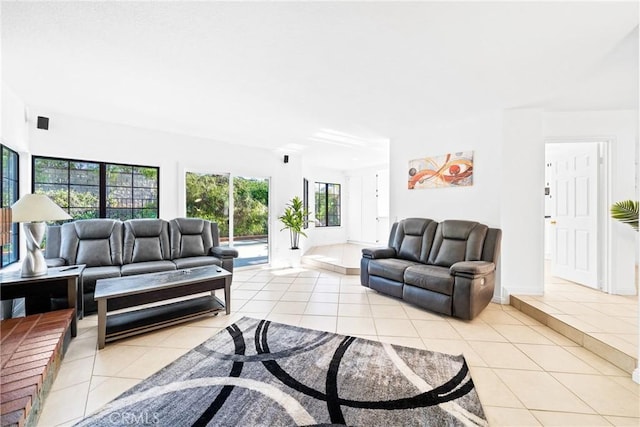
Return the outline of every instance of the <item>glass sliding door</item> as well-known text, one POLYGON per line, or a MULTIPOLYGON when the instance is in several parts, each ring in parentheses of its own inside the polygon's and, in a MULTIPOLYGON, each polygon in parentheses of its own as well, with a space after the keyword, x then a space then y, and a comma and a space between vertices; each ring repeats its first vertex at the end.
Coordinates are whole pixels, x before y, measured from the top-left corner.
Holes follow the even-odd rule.
POLYGON ((268 229, 269 217, 268 213, 269 199, 269 180, 265 178, 245 177, 233 177, 233 247, 239 251, 239 256, 235 261, 234 266, 243 266, 263 264, 268 263, 268 229))
POLYGON ((265 178, 231 176, 227 174, 212 174, 187 172, 185 177, 186 187, 186 213, 188 217, 194 217, 206 219, 217 223, 220 231, 220 238, 221 244, 233 247, 239 252, 239 257, 234 260, 234 266, 238 267, 256 265, 268 263, 269 180, 265 178))
POLYGON ((229 217, 229 198, 230 178, 228 174, 211 174, 187 172, 185 177, 186 187, 186 216, 189 217, 206 219, 218 224, 220 236, 220 241, 222 245, 229 245, 229 229, 230 224, 229 217))

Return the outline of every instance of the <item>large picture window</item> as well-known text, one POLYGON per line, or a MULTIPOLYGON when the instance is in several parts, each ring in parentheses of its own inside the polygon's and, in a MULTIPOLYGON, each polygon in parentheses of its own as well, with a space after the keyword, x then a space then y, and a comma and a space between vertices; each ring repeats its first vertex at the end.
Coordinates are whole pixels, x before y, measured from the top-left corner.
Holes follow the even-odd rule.
MULTIPOLYGON (((0 165, 0 173, 2 180, 0 187, 0 208, 8 208, 19 199, 19 167, 18 163, 19 157, 18 153, 3 145, 0 145, 2 157, 2 161, 0 165)), ((19 260, 19 235, 17 222, 10 225, 10 232, 6 242, 2 242, 1 251, 1 268, 2 268, 19 260)))
POLYGON ((33 156, 33 192, 46 194, 75 219, 100 218, 110 218, 124 220, 138 218, 159 218, 159 168, 155 167, 108 163, 33 156))
POLYGON ((315 215, 317 220, 316 227, 339 226, 341 225, 341 199, 340 184, 316 182, 315 185, 315 215))

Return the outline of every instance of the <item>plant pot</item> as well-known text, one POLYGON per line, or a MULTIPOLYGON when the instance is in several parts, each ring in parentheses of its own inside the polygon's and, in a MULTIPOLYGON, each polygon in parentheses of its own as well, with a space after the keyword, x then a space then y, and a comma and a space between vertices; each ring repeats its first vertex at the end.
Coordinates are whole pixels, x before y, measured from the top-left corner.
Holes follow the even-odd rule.
POLYGON ((289 252, 289 266, 295 268, 300 267, 301 263, 302 254, 302 250, 298 248, 294 249, 293 247, 289 252))

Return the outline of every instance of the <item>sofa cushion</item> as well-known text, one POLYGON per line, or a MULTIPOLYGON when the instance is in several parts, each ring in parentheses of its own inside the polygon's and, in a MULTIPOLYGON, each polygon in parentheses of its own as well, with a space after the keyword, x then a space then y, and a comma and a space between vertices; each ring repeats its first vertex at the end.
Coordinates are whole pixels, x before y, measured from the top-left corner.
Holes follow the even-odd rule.
POLYGON ((84 264, 90 267, 97 266, 108 266, 112 265, 110 254, 109 240, 104 239, 98 240, 80 240, 78 244, 76 260, 76 264, 84 264))
POLYGON ((370 276, 377 276, 397 281, 402 282, 404 277, 404 273, 407 268, 419 264, 416 262, 394 258, 389 258, 385 259, 376 259, 370 261, 368 271, 370 276))
POLYGON ((135 239, 132 255, 131 262, 136 263, 154 261, 159 261, 163 259, 162 250, 159 237, 141 237, 135 239))
POLYGON ((428 263, 445 267, 449 267, 457 262, 464 261, 474 261, 481 260, 484 241, 487 234, 488 226, 471 221, 452 220, 447 220, 440 223, 437 228, 428 263))
POLYGON ((404 274, 404 280, 405 284, 411 285, 443 294, 449 295, 453 295, 454 278, 450 273, 448 268, 430 265, 418 265, 407 268, 404 274))
POLYGON ((398 258, 414 261, 426 261, 433 239, 436 227, 436 223, 432 219, 416 218, 408 218, 397 223, 392 230, 393 238, 390 238, 390 247, 394 248, 398 258))
POLYGON ((109 278, 120 277, 121 273, 120 266, 103 266, 99 267, 88 267, 83 270, 82 275, 82 281, 85 294, 86 293, 93 293, 95 290, 95 285, 97 280, 105 278, 109 278))
POLYGON ((180 244, 180 252, 181 258, 187 257, 200 256, 205 255, 203 241, 200 235, 183 235, 180 244))
POLYGON ((181 269, 197 267, 202 266, 212 265, 216 265, 221 266, 222 264, 221 260, 217 258, 210 256, 201 256, 197 257, 190 257, 175 259, 171 261, 176 265, 176 269, 181 269))
POLYGON ((158 272, 165 271, 169 271, 176 270, 176 264, 171 261, 167 260, 162 260, 158 261, 137 262, 129 264, 124 264, 121 268, 121 275, 126 276, 158 272))
POLYGON ((196 218, 177 218, 169 221, 169 227, 171 243, 171 260, 190 257, 207 255, 213 246, 214 241, 211 222, 196 218))
POLYGON ((122 248, 123 244, 122 223, 114 219, 98 219, 78 220, 70 223, 66 223, 61 226, 60 255, 69 265, 78 264, 84 264, 88 267, 107 266, 118 266, 122 264, 122 248))
POLYGON ((169 239, 168 222, 161 219, 135 219, 124 222, 124 237, 123 260, 124 264, 154 261, 169 260, 171 255, 169 239))

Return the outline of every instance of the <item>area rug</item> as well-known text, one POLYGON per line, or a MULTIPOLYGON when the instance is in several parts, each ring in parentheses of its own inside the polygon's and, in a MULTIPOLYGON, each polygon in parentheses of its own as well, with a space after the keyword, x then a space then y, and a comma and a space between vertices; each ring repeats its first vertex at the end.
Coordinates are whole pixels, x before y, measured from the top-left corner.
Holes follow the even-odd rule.
POLYGON ((311 426, 326 425, 375 426, 486 426, 487 422, 466 363, 462 356, 455 356, 255 319, 244 317, 117 398, 76 426, 150 425, 163 426, 311 426))

